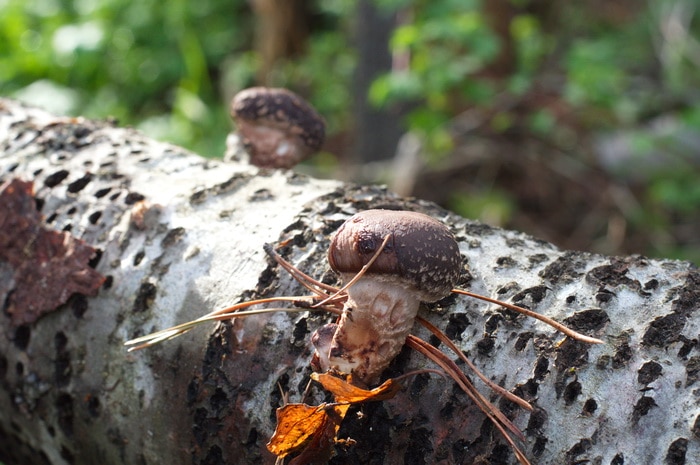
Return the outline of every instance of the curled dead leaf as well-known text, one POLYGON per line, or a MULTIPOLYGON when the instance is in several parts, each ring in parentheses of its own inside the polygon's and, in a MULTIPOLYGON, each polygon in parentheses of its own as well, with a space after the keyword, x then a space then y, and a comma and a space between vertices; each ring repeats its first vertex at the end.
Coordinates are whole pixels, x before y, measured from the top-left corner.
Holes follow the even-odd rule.
POLYGON ((73 293, 95 296, 105 278, 87 264, 95 256, 96 250, 83 241, 72 236, 68 233, 55 231, 47 228, 42 224, 41 214, 37 211, 33 191, 33 183, 11 178, 0 186, 0 261, 6 263, 12 271, 12 284, 3 290, 11 293, 8 299, 7 311, 11 316, 12 323, 16 325, 32 323, 42 316, 66 302, 73 293))

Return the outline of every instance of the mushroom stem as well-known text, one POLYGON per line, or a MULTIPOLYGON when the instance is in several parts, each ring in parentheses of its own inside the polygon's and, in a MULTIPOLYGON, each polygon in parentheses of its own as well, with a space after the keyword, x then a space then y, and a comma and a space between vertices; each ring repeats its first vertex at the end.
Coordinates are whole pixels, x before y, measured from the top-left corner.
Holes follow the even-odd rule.
MULTIPOLYGON (((355 379, 368 385, 373 383, 401 350, 414 322, 420 303, 411 293, 407 286, 398 280, 388 276, 373 276, 372 278, 362 277, 346 290, 348 297, 335 333, 329 345, 321 344, 316 347, 321 355, 320 359, 331 365, 320 367, 325 370, 333 368, 345 373, 352 373, 355 379)), ((344 281, 352 276, 343 276, 344 281)))

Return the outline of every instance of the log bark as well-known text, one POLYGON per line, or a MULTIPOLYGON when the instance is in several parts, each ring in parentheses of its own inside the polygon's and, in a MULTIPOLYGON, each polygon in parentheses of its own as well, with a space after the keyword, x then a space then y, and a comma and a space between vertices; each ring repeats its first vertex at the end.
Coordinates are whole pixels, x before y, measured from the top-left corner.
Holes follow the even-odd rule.
MULTIPOLYGON (((482 294, 524 305, 606 342, 593 346, 565 339, 547 326, 493 305, 454 295, 420 312, 445 331, 488 377, 533 403, 532 414, 499 400, 474 381, 525 432, 524 450, 533 464, 700 464, 699 348, 700 318, 700 272, 690 263, 633 256, 613 257, 563 250, 524 234, 492 228, 457 216, 424 201, 400 198, 382 189, 315 180, 291 172, 269 171, 209 160, 105 122, 56 117, 9 100, 0 100, 0 171, 3 181, 16 177, 32 181, 46 227, 67 231, 100 251, 91 265, 107 279, 96 297, 74 296, 35 322, 16 326, 5 310, 0 316, 0 459, 9 464, 141 464, 164 463, 223 464, 275 463, 265 446, 275 427, 275 409, 282 404, 281 390, 298 402, 310 376, 310 333, 331 319, 318 313, 280 313, 198 328, 179 338, 140 352, 126 353, 123 341, 253 297, 302 294, 301 287, 263 254, 263 243, 274 243, 288 260, 309 274, 335 284, 325 256, 331 233, 352 213, 369 208, 399 208, 423 211, 447 223, 459 240, 465 268, 461 286, 482 294)), ((423 373, 410 379, 395 399, 364 405, 346 418, 339 435, 357 442, 338 446, 332 463, 385 464, 515 463, 515 458, 489 422, 449 380, 423 373)), ((431 365, 406 348, 385 375, 393 376, 431 365)), ((7 303, 13 287, 12 268, 0 263, 0 297, 7 303)), ((311 393, 320 400, 324 394, 316 387, 311 393)), ((414 333, 429 338, 418 326, 414 333)))

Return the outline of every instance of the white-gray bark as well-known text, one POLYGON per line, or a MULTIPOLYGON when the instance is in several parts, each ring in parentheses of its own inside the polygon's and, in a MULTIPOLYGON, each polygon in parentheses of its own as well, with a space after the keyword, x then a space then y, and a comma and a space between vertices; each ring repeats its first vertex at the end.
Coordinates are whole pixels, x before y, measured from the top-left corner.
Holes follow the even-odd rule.
MULTIPOLYGON (((0 316, 0 456, 9 464, 140 464, 169 463, 222 464, 275 463, 265 446, 275 426, 274 411, 281 403, 280 387, 296 402, 309 379, 310 333, 330 319, 326 315, 281 313, 247 318, 232 325, 204 326, 145 351, 126 353, 123 341, 253 297, 301 294, 301 288, 263 253, 263 243, 282 245, 281 253, 307 274, 335 283, 324 254, 331 234, 351 213, 368 208, 399 208, 423 211, 447 223, 459 239, 465 265, 462 286, 478 293, 524 305, 606 342, 595 346, 564 339, 547 326, 492 305, 455 295, 421 313, 449 334, 487 376, 533 403, 533 414, 490 396, 525 433, 524 451, 533 464, 700 464, 700 336, 700 273, 689 263, 640 257, 612 257, 565 251, 520 233, 496 229, 455 216, 428 203, 400 198, 376 187, 361 187, 311 179, 290 172, 264 171, 237 164, 212 161, 106 123, 55 117, 9 100, 0 100, 0 180, 16 177, 32 181, 47 225, 58 230, 68 230, 102 252, 96 269, 108 278, 95 298, 75 297, 30 325, 14 326, 5 311, 0 316)), ((332 463, 403 464, 515 463, 515 459, 483 414, 448 380, 426 374, 409 379, 407 387, 392 400, 361 406, 362 415, 348 415, 339 436, 356 439, 355 445, 338 447, 332 463)), ((406 348, 389 369, 391 376, 432 365, 406 348)), ((0 298, 7 302, 12 270, 0 262, 0 298)), ((426 331, 415 327, 416 334, 427 339, 426 331)))

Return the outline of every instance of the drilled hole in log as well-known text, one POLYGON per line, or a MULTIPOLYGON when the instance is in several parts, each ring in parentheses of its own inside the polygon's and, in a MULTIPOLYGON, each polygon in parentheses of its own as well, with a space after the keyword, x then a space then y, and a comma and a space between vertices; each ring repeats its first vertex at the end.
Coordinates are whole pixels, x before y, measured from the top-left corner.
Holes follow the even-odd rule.
POLYGON ((87 172, 84 176, 68 185, 67 190, 70 193, 77 193, 84 189, 87 185, 93 178, 93 174, 87 172))
POLYGON ((52 188, 61 183, 70 173, 66 170, 60 170, 48 176, 44 181, 44 186, 52 188))
POLYGON ((88 220, 90 223, 91 224, 96 224, 102 215, 102 211, 97 211, 95 212, 94 212, 88 216, 88 220))
POLYGON ((14 341, 15 346, 20 350, 24 351, 28 347, 30 340, 31 334, 31 330, 29 326, 25 325, 21 325, 15 330, 14 341))

